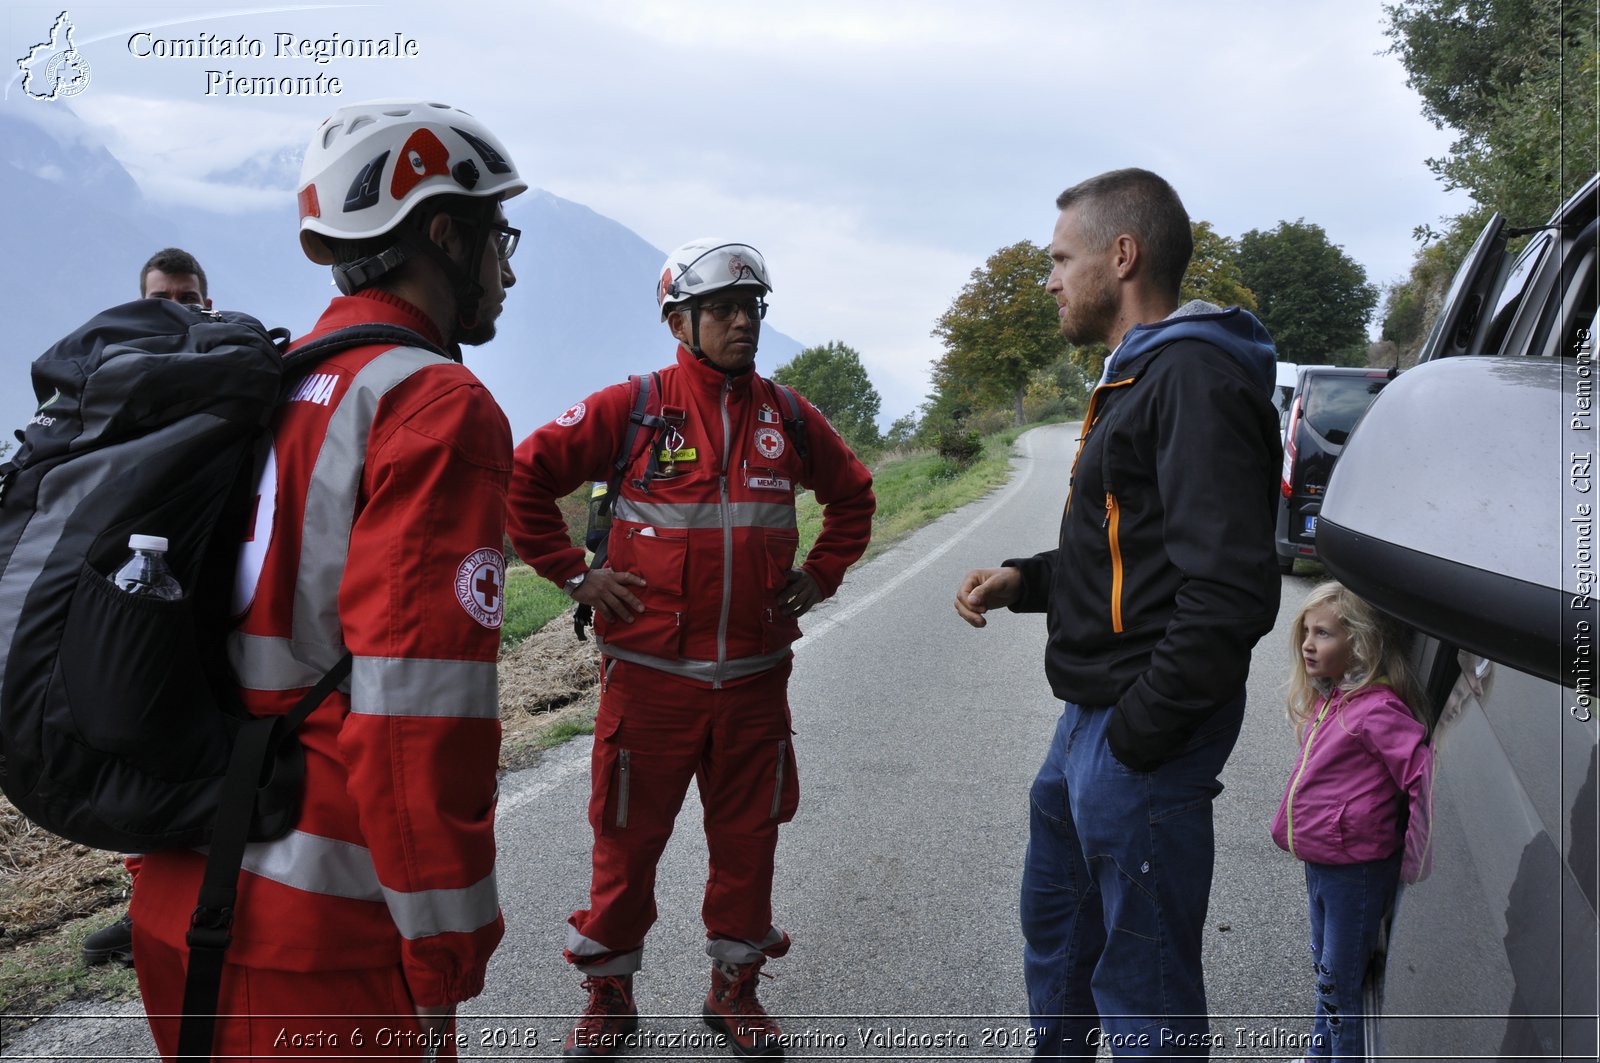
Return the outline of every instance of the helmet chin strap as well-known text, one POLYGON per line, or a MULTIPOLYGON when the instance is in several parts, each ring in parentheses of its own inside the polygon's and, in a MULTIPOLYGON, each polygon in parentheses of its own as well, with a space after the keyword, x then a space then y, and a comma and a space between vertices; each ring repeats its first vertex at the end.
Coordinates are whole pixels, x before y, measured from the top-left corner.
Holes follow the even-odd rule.
POLYGON ((701 349, 699 323, 700 312, 697 300, 689 300, 688 310, 691 326, 691 342, 687 348, 698 360, 730 377, 738 376, 753 370, 754 358, 746 365, 735 369, 727 369, 710 360, 701 349))
POLYGON ((479 304, 485 290, 477 277, 477 271, 469 268, 471 264, 480 264, 488 238, 486 226, 474 225, 474 234, 468 242, 469 253, 466 259, 469 267, 464 267, 451 258, 442 248, 418 230, 408 234, 403 239, 415 249, 434 261, 444 273, 451 285, 456 302, 456 316, 457 334, 477 327, 479 304))
POLYGON ((444 272, 456 301, 456 322, 458 334, 477 327, 479 304, 485 291, 478 278, 478 271, 470 269, 471 264, 480 263, 490 234, 485 219, 480 219, 471 225, 472 235, 468 241, 469 253, 465 260, 469 265, 464 267, 455 261, 420 228, 409 229, 401 233, 395 244, 377 254, 349 263, 334 265, 332 273, 341 293, 351 295, 369 286, 418 253, 432 260, 444 272))
POLYGON ((410 255, 410 251, 397 243, 377 254, 352 262, 333 265, 332 270, 335 282, 342 295, 352 295, 369 286, 404 262, 410 255))

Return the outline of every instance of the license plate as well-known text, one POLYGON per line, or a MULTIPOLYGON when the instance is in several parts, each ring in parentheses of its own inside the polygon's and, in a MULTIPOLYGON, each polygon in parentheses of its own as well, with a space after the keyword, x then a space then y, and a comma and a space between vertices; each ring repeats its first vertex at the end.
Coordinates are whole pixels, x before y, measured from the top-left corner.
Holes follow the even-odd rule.
POLYGON ((1309 538, 1314 538, 1316 534, 1317 515, 1309 515, 1304 518, 1304 527, 1303 534, 1309 538))

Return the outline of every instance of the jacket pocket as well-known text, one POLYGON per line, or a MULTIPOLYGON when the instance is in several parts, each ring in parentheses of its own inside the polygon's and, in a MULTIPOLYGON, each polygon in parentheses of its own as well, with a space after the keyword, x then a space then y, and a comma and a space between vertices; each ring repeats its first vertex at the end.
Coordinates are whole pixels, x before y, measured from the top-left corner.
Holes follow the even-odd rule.
POLYGON ((797 531, 784 529, 767 529, 764 534, 766 559, 766 585, 768 590, 774 594, 784 586, 789 572, 795 565, 799 536, 797 531))
POLYGON ((623 530, 614 530, 608 567, 614 570, 634 572, 646 581, 646 586, 629 588, 641 602, 644 609, 630 621, 606 621, 603 616, 596 616, 596 630, 606 642, 656 656, 674 659, 681 654, 688 601, 685 591, 689 540, 687 530, 650 528, 648 534, 638 526, 630 526, 623 530))
POLYGON ((1108 545, 1111 563, 1110 614, 1113 633, 1122 633, 1124 629, 1122 610, 1123 598, 1123 564, 1120 541, 1120 509, 1115 495, 1108 491, 1105 497, 1106 516, 1104 526, 1107 533, 1108 545))
POLYGON ((610 558, 610 568, 634 572, 646 580, 646 586, 636 593, 648 604, 653 599, 681 599, 684 594, 688 548, 688 531, 683 529, 665 529, 628 526, 625 530, 613 530, 610 558))
POLYGON ((794 568, 799 539, 797 530, 768 530, 764 533, 765 571, 765 591, 762 602, 761 630, 762 634, 762 650, 768 652, 776 651, 796 641, 801 635, 798 621, 784 611, 779 600, 779 594, 786 585, 789 572, 794 568))

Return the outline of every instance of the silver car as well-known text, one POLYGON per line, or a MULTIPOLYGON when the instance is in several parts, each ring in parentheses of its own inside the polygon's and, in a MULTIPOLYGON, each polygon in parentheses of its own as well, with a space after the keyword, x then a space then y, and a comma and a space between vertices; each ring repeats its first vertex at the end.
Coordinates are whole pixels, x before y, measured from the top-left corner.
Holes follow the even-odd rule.
POLYGON ((1597 916, 1597 713, 1600 625, 1596 523, 1600 516, 1600 415, 1594 345, 1600 326, 1600 180, 1597 175, 1541 229, 1515 234, 1496 215, 1458 273, 1420 363, 1386 388, 1358 423, 1331 478, 1319 523, 1320 553, 1333 576, 1416 630, 1414 656, 1436 714, 1431 876, 1403 890, 1391 918, 1386 953, 1369 978, 1369 1057, 1376 1059, 1596 1059, 1600 1003, 1597 916), (1514 260, 1505 252, 1509 238, 1532 237, 1514 260))

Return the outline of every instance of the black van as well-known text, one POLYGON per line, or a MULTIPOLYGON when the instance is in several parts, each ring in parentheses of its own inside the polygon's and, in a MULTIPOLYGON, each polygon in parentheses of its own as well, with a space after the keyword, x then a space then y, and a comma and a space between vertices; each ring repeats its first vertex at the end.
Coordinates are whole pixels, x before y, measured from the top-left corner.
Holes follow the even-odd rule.
POLYGON ((1381 390, 1396 376, 1396 370, 1301 365, 1285 428, 1280 502, 1276 533, 1277 558, 1281 572, 1290 573, 1297 558, 1315 560, 1317 523, 1326 489, 1335 464, 1354 425, 1381 390))

